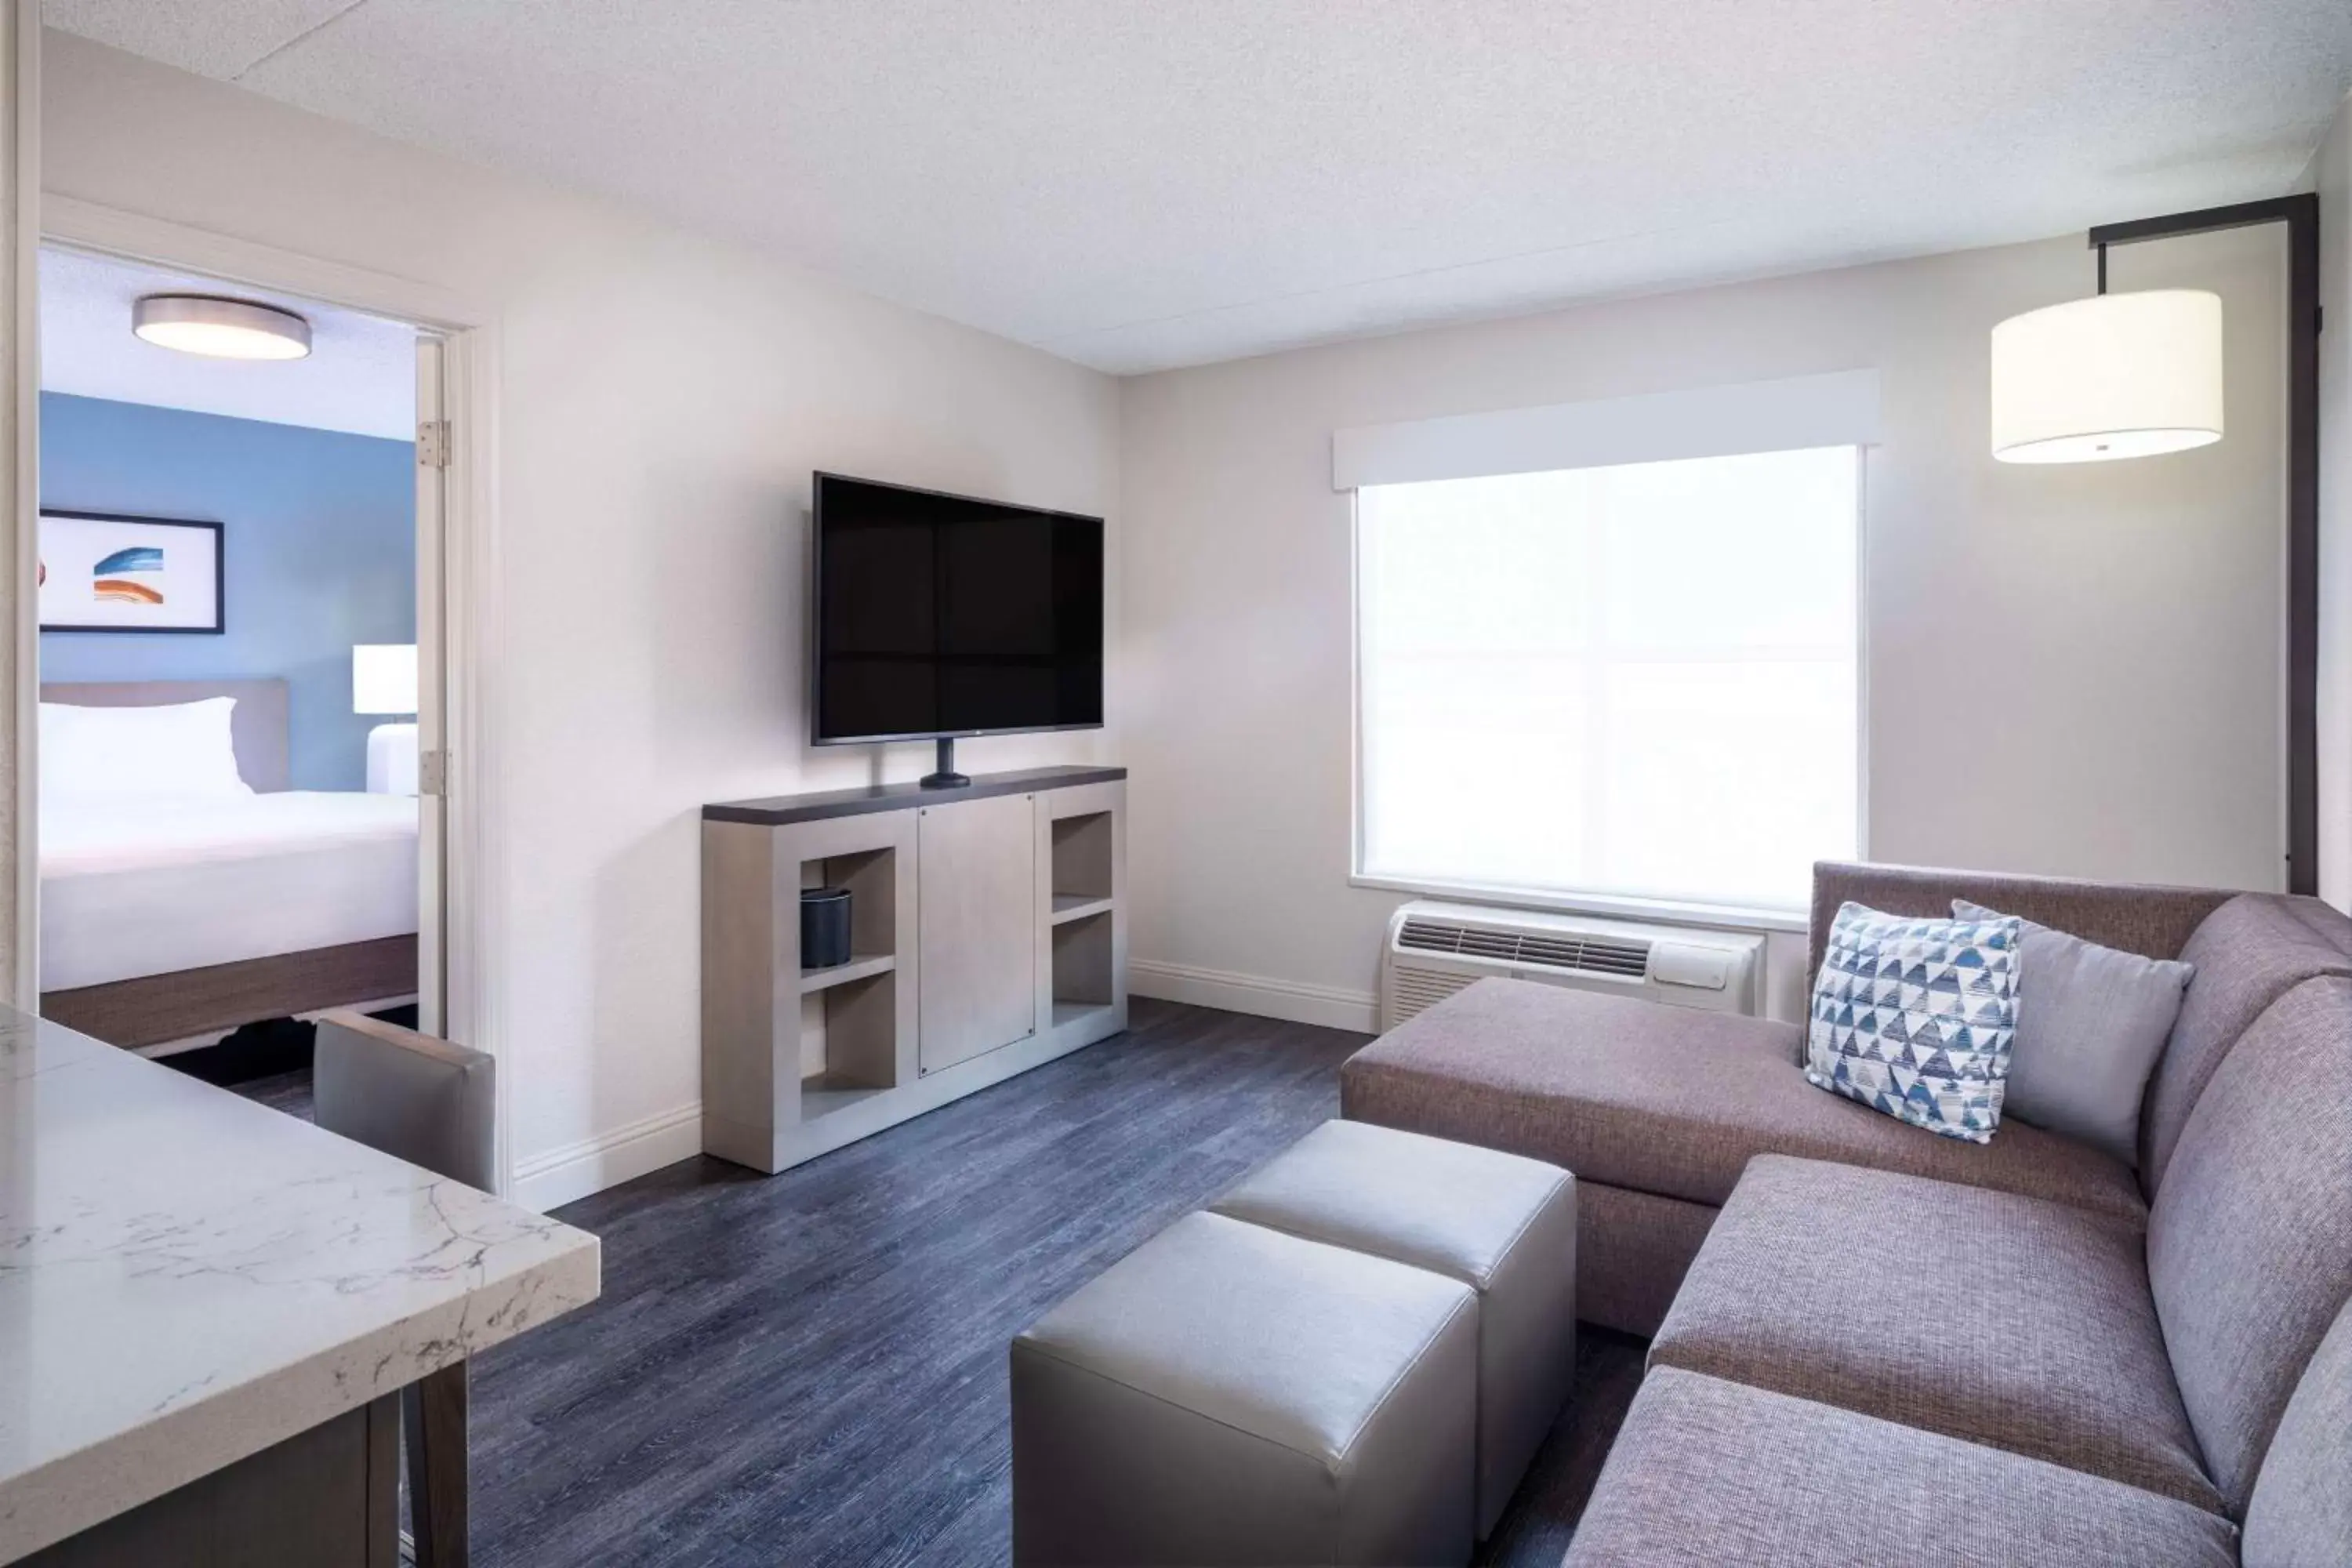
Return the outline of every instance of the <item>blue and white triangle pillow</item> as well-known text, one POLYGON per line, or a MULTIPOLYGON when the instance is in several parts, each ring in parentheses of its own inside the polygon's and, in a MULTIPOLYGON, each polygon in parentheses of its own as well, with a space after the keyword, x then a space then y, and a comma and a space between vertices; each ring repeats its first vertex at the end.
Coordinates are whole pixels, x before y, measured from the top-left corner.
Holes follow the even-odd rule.
POLYGON ((1948 1138, 1986 1143, 1998 1125, 2012 1050, 2021 921, 2011 917, 1968 921, 1896 918, 1847 901, 1835 916, 1812 993, 1806 1072, 1810 1082, 1948 1138))

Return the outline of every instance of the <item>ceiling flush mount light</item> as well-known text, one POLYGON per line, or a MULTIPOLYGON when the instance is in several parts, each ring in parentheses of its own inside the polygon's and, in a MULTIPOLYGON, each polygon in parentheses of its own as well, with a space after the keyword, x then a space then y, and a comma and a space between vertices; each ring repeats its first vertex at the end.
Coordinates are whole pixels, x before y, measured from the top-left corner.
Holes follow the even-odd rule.
POLYGON ((2095 296, 2017 315, 1996 325, 1991 335, 1992 455, 2003 462, 2028 464, 2083 463, 2150 456, 2206 446, 2221 439, 2223 431, 2222 304, 2218 295, 2201 289, 2106 293, 2095 296))
POLYGON ((306 357, 310 352, 310 322, 295 312, 250 301, 221 297, 189 294, 159 294, 140 298, 134 307, 133 331, 143 341, 177 351, 213 357, 250 360, 288 360, 306 357))

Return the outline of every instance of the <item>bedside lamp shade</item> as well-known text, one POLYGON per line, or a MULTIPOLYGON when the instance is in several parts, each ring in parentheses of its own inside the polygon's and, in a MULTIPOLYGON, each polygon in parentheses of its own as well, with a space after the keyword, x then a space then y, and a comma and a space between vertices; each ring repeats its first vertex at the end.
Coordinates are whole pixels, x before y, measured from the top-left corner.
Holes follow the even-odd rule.
POLYGON ((415 645, 355 645, 352 651, 353 688, 353 711, 357 714, 413 714, 418 710, 417 650, 415 645))
POLYGON ((1991 429, 1993 455, 2005 463, 2044 464, 2104 461, 2182 450, 2216 442, 2223 434, 2222 310, 2220 296, 2202 290, 2168 289, 2099 295, 2017 315, 1996 325, 1991 335, 1991 429))

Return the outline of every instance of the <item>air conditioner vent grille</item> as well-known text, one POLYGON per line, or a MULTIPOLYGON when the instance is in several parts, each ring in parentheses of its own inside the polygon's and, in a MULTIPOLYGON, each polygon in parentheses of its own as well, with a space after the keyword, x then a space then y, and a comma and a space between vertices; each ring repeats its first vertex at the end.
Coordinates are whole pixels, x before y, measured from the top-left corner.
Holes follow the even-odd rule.
POLYGON ((1393 972, 1391 983, 1391 1026, 1401 1023, 1473 984, 1476 975, 1399 965, 1393 972))
POLYGON ((1396 939, 1401 948, 1486 959, 1510 964, 1639 978, 1646 973, 1651 944, 1638 940, 1537 931, 1512 932, 1422 919, 1406 919, 1396 939))

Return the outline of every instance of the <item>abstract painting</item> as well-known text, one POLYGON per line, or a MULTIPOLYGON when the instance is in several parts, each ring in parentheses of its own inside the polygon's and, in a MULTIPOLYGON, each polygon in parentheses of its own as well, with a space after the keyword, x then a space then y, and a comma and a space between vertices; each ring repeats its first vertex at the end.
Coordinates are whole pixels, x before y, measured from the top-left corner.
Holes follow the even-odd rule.
POLYGON ((221 523, 44 510, 40 521, 38 596, 41 631, 221 633, 225 628, 221 523))

